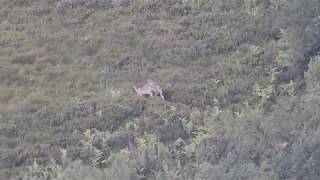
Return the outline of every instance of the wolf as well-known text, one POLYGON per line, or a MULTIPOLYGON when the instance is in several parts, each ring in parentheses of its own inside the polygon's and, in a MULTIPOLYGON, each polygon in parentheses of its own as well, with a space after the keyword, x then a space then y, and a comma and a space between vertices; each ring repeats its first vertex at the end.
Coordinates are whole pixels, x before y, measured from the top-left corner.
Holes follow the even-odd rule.
POLYGON ((133 88, 134 88, 135 92, 140 96, 144 96, 152 97, 157 96, 163 99, 164 99, 163 92, 159 84, 154 81, 150 79, 146 80, 148 81, 141 81, 135 84, 133 88))

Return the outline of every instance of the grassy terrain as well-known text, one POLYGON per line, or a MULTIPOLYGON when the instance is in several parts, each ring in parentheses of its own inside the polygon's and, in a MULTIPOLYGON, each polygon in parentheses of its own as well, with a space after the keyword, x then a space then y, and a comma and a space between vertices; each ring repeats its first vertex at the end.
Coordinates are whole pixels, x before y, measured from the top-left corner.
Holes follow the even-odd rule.
POLYGON ((319 179, 320 157, 320 55, 320 3, 316 0, 303 1, 297 0, 200 0, 196 1, 124 0, 2 0, 0 8, 0 179, 16 178, 29 179, 165 179, 253 179, 267 180, 294 179, 319 179), (162 85, 166 100, 158 98, 141 98, 135 94, 132 87, 135 82, 150 78, 162 85))

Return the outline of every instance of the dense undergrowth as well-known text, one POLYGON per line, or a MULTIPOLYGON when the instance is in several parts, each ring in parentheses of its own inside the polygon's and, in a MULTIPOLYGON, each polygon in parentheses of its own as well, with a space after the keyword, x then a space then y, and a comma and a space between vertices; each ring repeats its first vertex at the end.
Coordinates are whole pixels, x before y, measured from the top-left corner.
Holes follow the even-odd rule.
POLYGON ((163 179, 172 180, 177 179, 253 179, 265 180, 294 179, 320 179, 320 155, 320 84, 320 2, 316 0, 303 1, 299 0, 175 0, 168 1, 146 0, 2 0, 0 8, 0 179, 16 178, 29 179, 163 179), (158 98, 146 99, 138 97, 131 88, 134 82, 150 78, 161 84, 165 94, 165 101, 158 98))

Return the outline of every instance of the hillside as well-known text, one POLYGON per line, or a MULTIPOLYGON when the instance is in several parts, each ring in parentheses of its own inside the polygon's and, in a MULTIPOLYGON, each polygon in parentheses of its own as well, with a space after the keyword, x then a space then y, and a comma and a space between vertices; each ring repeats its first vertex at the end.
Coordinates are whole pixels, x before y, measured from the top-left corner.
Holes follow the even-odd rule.
POLYGON ((0 13, 0 179, 81 179, 143 180, 154 179, 173 180, 194 179, 244 180, 320 179, 320 155, 320 0, 172 0, 168 1, 150 0, 1 0, 0 13), (139 97, 133 90, 134 83, 151 78, 162 86, 165 99, 139 97))

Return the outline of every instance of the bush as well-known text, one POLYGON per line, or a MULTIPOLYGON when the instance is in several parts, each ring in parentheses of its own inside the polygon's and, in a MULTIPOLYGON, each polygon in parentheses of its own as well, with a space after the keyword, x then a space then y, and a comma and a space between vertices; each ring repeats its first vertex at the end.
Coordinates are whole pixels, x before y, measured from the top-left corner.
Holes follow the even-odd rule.
POLYGON ((308 69, 305 73, 304 75, 306 79, 306 81, 307 87, 309 91, 316 90, 320 89, 319 88, 320 76, 320 56, 314 56, 316 57, 312 57, 308 65, 308 69))

